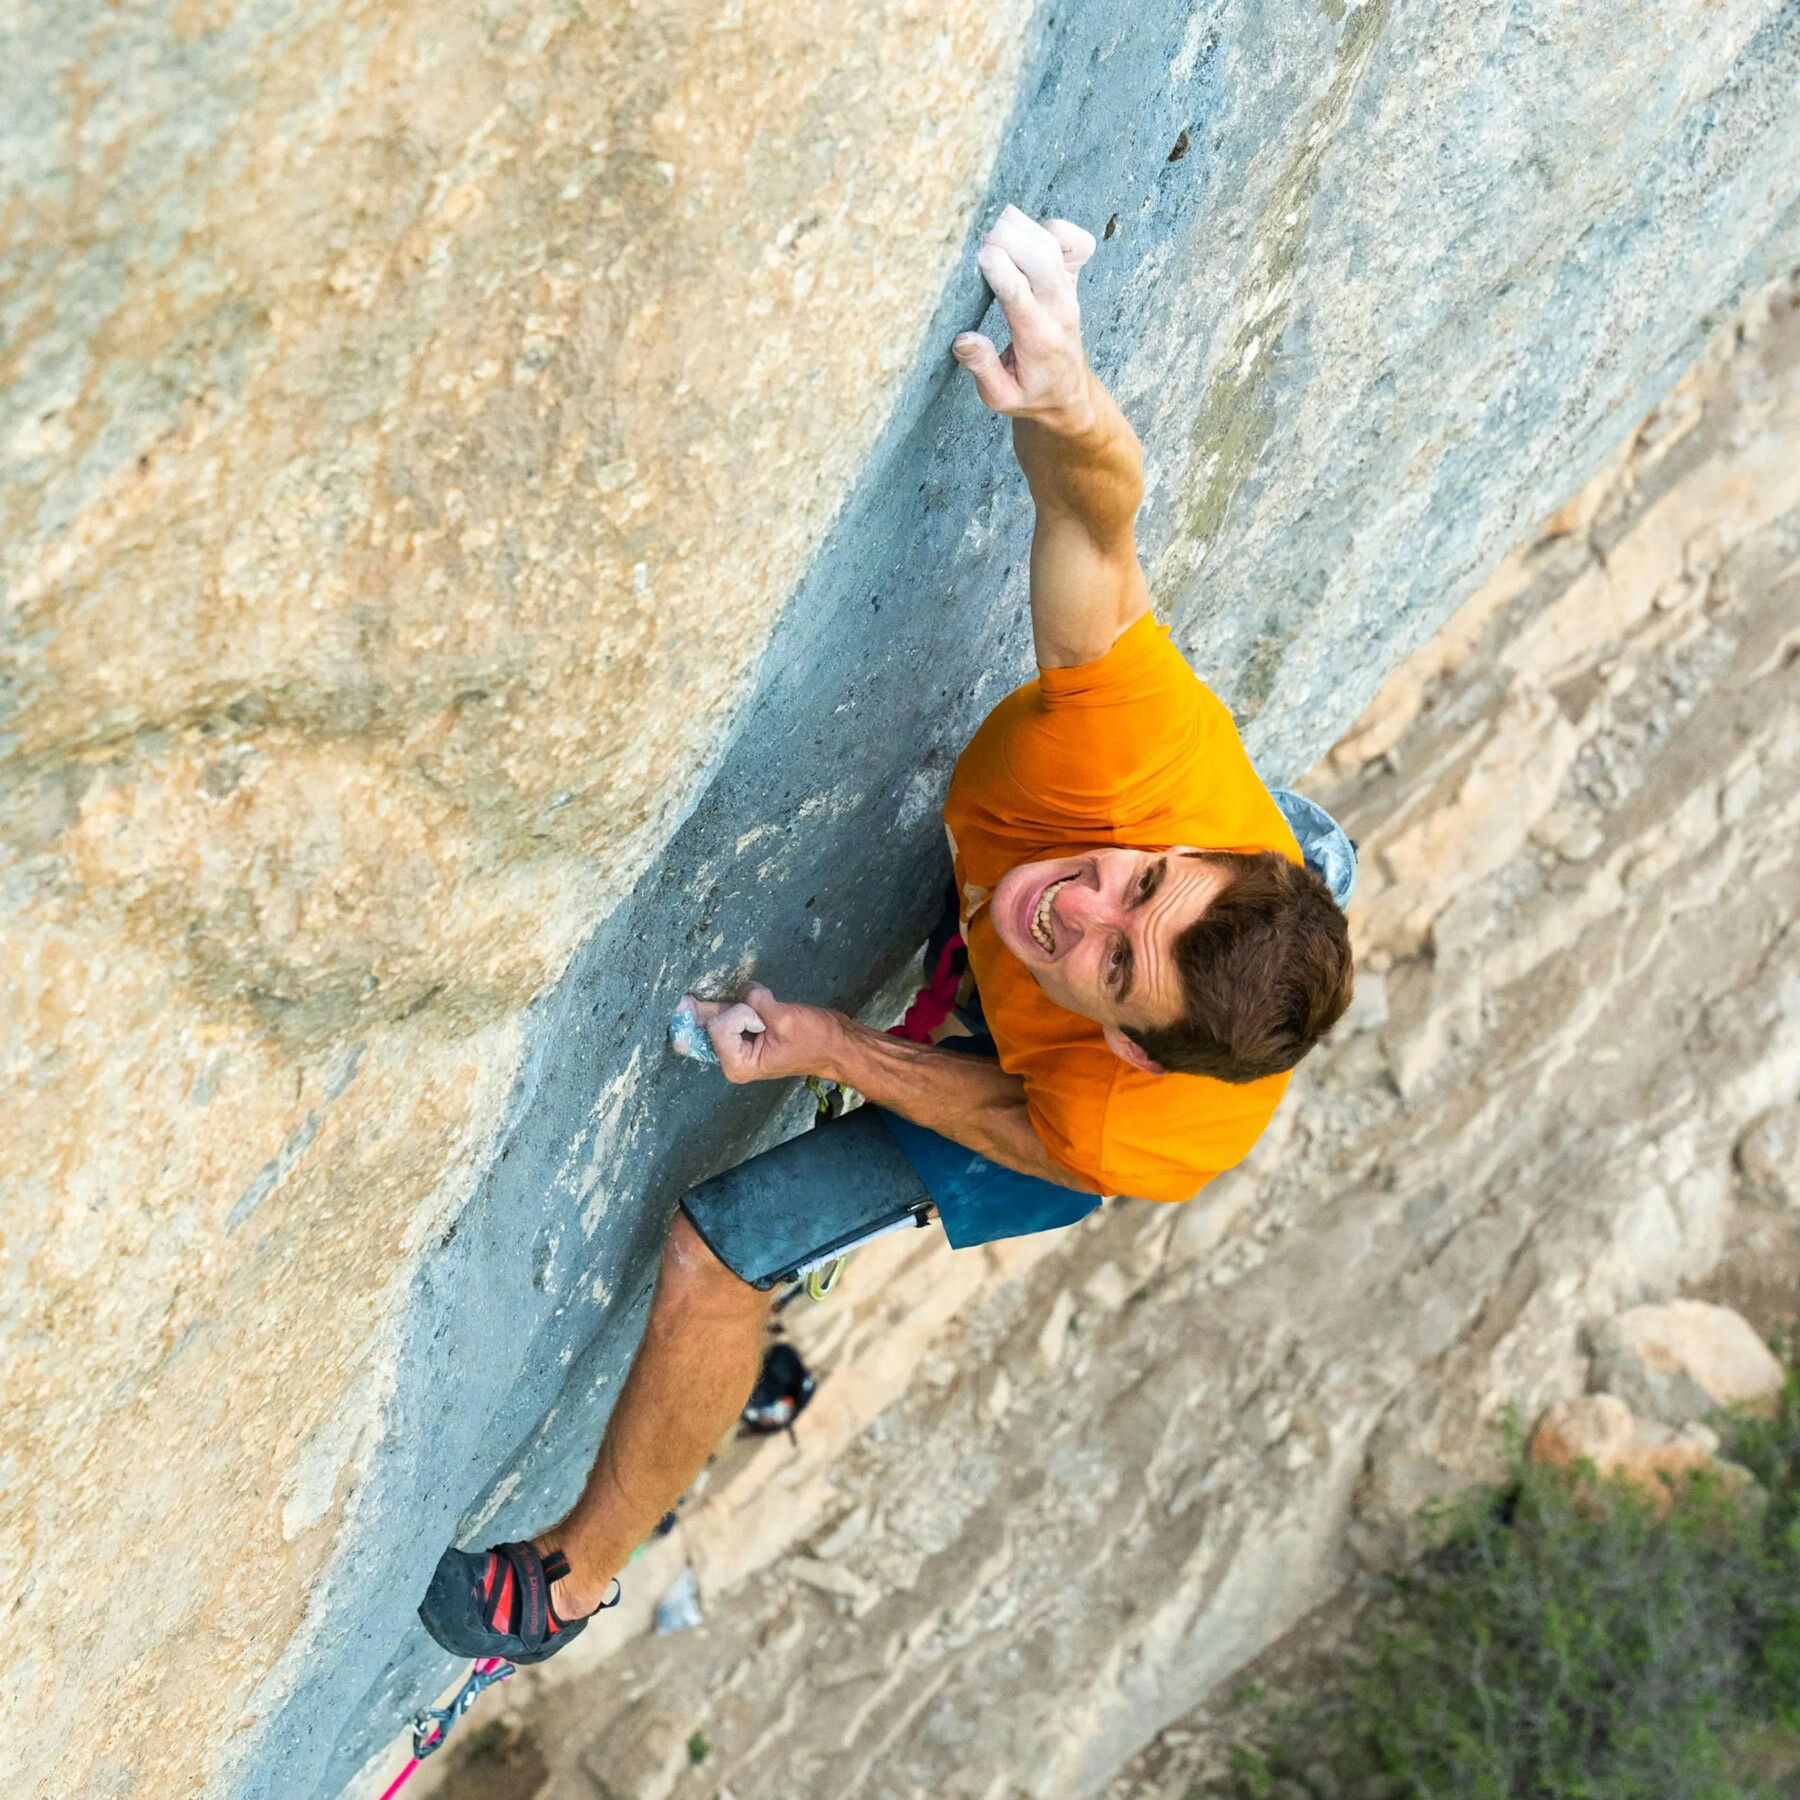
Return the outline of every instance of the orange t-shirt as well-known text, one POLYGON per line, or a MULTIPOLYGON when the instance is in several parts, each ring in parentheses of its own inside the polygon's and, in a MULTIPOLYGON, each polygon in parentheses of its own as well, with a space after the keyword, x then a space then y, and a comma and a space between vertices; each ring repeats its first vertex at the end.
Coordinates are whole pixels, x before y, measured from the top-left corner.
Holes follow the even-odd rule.
POLYGON ((1031 1121, 1053 1161, 1102 1191, 1173 1201, 1190 1199, 1207 1180, 1244 1159, 1288 1086, 1286 1073, 1241 1085, 1177 1073, 1149 1076, 1113 1054, 1098 1024, 1055 1004, 999 938, 986 908, 987 896, 1008 870, 1021 863, 1111 845, 1160 850, 1175 845, 1243 852, 1271 849, 1300 862, 1300 847, 1250 762, 1226 708, 1189 668, 1163 628, 1149 614, 1124 631, 1103 658, 1081 667, 1047 670, 995 706, 956 764, 944 809, 972 971, 1003 1068, 1024 1078, 1031 1121))

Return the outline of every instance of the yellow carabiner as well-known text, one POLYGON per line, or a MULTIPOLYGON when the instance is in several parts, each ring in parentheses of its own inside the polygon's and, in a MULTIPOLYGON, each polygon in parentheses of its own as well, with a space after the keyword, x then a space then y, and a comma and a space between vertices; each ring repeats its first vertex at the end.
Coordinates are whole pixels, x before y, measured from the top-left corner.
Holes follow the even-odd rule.
POLYGON ((807 1276, 806 1291, 815 1302, 823 1301, 834 1291, 849 1260, 849 1255, 838 1257, 830 1264, 814 1270, 807 1276))

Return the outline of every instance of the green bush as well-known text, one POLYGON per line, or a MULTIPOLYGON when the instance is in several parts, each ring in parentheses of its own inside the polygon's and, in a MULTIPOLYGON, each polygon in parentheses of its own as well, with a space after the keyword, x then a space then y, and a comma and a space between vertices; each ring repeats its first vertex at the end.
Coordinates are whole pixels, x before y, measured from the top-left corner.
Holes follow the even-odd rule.
POLYGON ((1371 1620, 1362 1652, 1341 1666, 1327 1693, 1288 1720, 1273 1743, 1241 1747, 1232 1786, 1246 1799, 1270 1793, 1393 1795, 1395 1800, 1742 1800, 1800 1789, 1773 1781, 1782 1761, 1799 1762, 1800 1681, 1800 1384, 1792 1380, 1778 1419, 1733 1430, 1728 1452, 1756 1475, 1759 1487, 1738 1493, 1706 1474, 1682 1482, 1665 1519, 1624 1483, 1530 1464, 1516 1446, 1509 1483, 1472 1494, 1445 1516, 1441 1547, 1400 1580, 1371 1620))

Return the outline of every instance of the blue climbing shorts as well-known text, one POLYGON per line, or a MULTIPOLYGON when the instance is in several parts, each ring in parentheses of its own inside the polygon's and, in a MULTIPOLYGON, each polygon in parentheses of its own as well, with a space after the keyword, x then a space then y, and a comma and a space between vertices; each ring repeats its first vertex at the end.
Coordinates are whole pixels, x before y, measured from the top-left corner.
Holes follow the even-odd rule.
MULTIPOLYGON (((1099 1197, 1005 1168, 891 1112, 868 1104, 802 1134, 691 1189, 682 1197, 681 1209, 712 1252, 741 1278, 766 1290, 890 1232, 929 1225, 934 1212, 952 1246, 958 1249, 1071 1225, 1099 1206, 1099 1197)), ((978 1053, 992 1040, 951 1040, 978 1053)))

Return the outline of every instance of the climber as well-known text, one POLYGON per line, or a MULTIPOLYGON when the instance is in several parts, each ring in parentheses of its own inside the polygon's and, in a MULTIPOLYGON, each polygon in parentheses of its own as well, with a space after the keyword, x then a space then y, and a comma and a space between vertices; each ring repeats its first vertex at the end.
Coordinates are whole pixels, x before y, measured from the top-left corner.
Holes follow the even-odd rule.
POLYGON ((1113 1193, 1181 1202, 1248 1153, 1279 1102, 1292 1068, 1345 1010, 1353 981, 1342 901, 1355 859, 1327 814, 1298 796, 1274 797, 1256 776, 1225 708, 1192 673, 1153 616, 1133 537, 1142 490, 1140 445, 1083 356, 1075 278, 1096 247, 1086 230, 1007 209, 983 239, 978 261, 1010 327, 1008 351, 969 331, 951 346, 985 405, 1013 422, 1014 446, 1036 506, 1029 595, 1039 677, 998 704, 957 762, 945 805, 958 911, 933 956, 937 972, 960 950, 972 978, 941 1043, 909 1041, 752 986, 740 1000, 687 1003, 731 1082, 815 1076, 858 1091, 872 1103, 690 1192, 672 1224, 647 1329, 577 1506, 533 1541, 443 1555, 420 1614, 437 1642, 459 1654, 536 1661, 555 1653, 616 1597, 616 1574, 675 1502, 738 1415, 757 1377, 772 1283, 822 1252, 935 1208, 954 1247, 1073 1222, 1113 1193), (759 1256, 737 1238, 782 1239, 759 1256))

